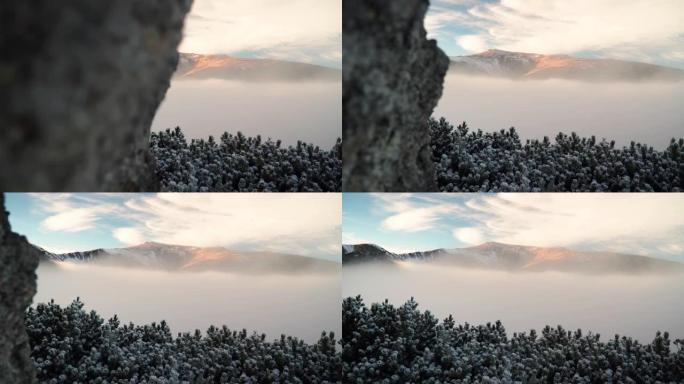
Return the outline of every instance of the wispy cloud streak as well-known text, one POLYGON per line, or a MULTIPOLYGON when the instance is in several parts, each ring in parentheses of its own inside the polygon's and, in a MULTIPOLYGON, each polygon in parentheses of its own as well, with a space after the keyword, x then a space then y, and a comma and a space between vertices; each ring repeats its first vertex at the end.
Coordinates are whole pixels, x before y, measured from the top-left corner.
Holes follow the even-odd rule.
POLYGON ((684 67, 684 46, 681 41, 684 34, 684 2, 677 0, 607 0, 603 1, 581 0, 574 1, 552 0, 456 1, 435 1, 427 17, 426 25, 430 35, 437 38, 441 45, 448 50, 459 49, 472 53, 488 48, 548 54, 563 53, 651 62, 684 67))
POLYGON ((186 22, 184 37, 180 50, 184 52, 211 54, 226 54, 304 62, 339 67, 341 63, 341 0, 296 0, 290 1, 268 0, 261 1, 245 0, 195 0, 191 12, 186 22))

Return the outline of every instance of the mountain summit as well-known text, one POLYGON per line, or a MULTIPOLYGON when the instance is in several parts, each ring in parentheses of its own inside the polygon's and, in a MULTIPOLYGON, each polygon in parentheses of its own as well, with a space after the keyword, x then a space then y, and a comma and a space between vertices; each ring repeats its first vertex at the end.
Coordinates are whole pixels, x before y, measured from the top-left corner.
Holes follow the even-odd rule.
POLYGON ((603 252, 576 251, 560 247, 536 247, 489 242, 477 246, 453 249, 439 249, 399 254, 388 251, 379 246, 372 244, 343 245, 343 264, 348 265, 370 263, 392 264, 400 261, 421 262, 459 267, 517 272, 527 271, 532 272, 554 271, 590 274, 623 274, 684 272, 684 264, 645 256, 603 252))
POLYGON ((597 59, 579 58, 566 55, 547 55, 532 53, 513 52, 491 49, 478 54, 452 57, 449 70, 450 73, 510 78, 515 79, 565 79, 589 81, 646 81, 650 80, 667 81, 679 81, 684 80, 684 71, 677 69, 651 64, 610 59, 597 59))
POLYGON ((238 81, 259 82, 322 81, 341 81, 341 70, 312 64, 266 59, 238 58, 226 55, 207 55, 188 53, 180 53, 179 63, 174 77, 178 79, 221 79, 238 81))

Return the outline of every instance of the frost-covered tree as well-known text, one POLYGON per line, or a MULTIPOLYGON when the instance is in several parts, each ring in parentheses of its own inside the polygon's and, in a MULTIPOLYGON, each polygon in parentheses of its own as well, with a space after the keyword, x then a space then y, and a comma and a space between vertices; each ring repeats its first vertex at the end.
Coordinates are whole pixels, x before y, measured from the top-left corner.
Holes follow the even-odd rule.
POLYGON ((225 132, 217 142, 211 135, 207 141, 193 139, 188 143, 180 128, 152 133, 150 147, 156 163, 156 173, 163 191, 186 192, 218 192, 237 191, 244 192, 265 191, 283 191, 339 192, 341 188, 341 138, 331 150, 322 150, 317 146, 299 141, 296 146, 281 148, 281 141, 262 140, 261 136, 247 137, 239 131, 236 136, 225 132))
POLYGON ((435 164, 437 181, 441 191, 449 192, 564 191, 602 191, 619 192, 684 191, 684 139, 672 139, 665 151, 656 151, 652 147, 632 142, 629 147, 615 149, 615 142, 597 141, 595 137, 581 138, 575 133, 568 135, 559 132, 552 144, 547 136, 540 140, 529 140, 523 145, 514 128, 497 132, 470 131, 465 122, 455 128, 443 118, 438 120, 430 119, 432 158, 435 164))
POLYGON ((658 332, 652 344, 642 344, 628 337, 617 337, 607 341, 600 341, 600 335, 591 333, 584 335, 580 329, 573 332, 560 327, 545 327, 539 335, 533 330, 528 333, 515 333, 509 339, 501 321, 474 326, 467 323, 458 326, 451 315, 441 322, 428 311, 420 311, 416 302, 412 299, 397 308, 386 301, 366 307, 361 296, 346 298, 343 302, 342 314, 343 328, 343 381, 347 383, 490 383, 504 384, 521 383, 535 384, 550 383, 684 383, 684 340, 671 341, 668 334, 658 332))
POLYGON ((181 333, 173 338, 166 322, 137 326, 132 324, 122 325, 116 316, 106 321, 93 311, 86 312, 81 301, 77 300, 64 308, 52 302, 28 309, 26 316, 28 334, 39 381, 46 383, 242 383, 341 383, 341 356, 335 347, 337 342, 333 333, 323 333, 316 344, 308 344, 296 338, 284 336, 269 343, 263 334, 249 333, 245 330, 237 331, 211 326, 204 335, 198 330, 193 333, 181 333))

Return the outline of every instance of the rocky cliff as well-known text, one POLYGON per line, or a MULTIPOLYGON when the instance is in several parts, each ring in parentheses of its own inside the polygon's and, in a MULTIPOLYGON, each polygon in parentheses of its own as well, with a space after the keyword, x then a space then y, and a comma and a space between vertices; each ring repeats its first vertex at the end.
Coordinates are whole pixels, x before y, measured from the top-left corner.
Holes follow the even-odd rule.
POLYGON ((191 0, 130 0, 108 1, 76 0, 24 0, 0 2, 0 51, 6 53, 0 57, 0 92, 3 96, 0 113, 0 191, 113 191, 154 189, 148 151, 148 143, 152 119, 165 94, 178 60, 177 47, 181 39, 184 18, 190 7, 191 0))
POLYGON ((387 1, 383 0, 344 0, 343 8, 343 191, 432 191, 437 189, 430 155, 428 119, 441 96, 443 80, 449 65, 449 59, 436 45, 435 40, 427 40, 423 20, 428 7, 428 0, 387 1))
POLYGON ((0 193, 0 383, 30 383, 35 382, 35 375, 33 363, 30 357, 30 349, 26 332, 24 318, 25 311, 30 304, 36 291, 36 276, 35 271, 38 265, 39 251, 27 242, 26 238, 12 232, 4 204, 4 195, 0 193))

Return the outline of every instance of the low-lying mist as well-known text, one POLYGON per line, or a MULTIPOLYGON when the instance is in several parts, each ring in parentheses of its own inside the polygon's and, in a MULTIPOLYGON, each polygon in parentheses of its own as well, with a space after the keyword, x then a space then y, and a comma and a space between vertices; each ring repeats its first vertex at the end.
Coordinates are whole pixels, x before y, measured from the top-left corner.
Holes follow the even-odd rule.
POLYGON ((157 131, 180 126, 188 138, 206 138, 212 134, 217 140, 224 131, 234 134, 240 131, 247 136, 261 135, 265 141, 268 136, 275 140, 280 139, 284 145, 295 145, 298 139, 329 149, 341 135, 342 114, 341 109, 341 82, 326 81, 290 82, 246 82, 226 80, 210 79, 206 80, 173 80, 171 86, 153 121, 152 130, 157 131))
POLYGON ((108 318, 117 314, 123 323, 132 322, 139 325, 166 320, 172 332, 193 332, 196 328, 204 332, 211 325, 220 326, 225 325, 234 330, 246 329, 266 334, 269 340, 277 338, 282 334, 296 336, 310 343, 318 341, 321 331, 334 331, 337 335, 341 335, 340 314, 340 296, 339 275, 327 274, 297 275, 244 275, 215 272, 168 272, 88 265, 68 264, 57 267, 42 264, 38 269, 38 290, 33 303, 47 302, 52 298, 59 304, 67 305, 78 296, 85 304, 87 310, 96 310, 101 316, 108 318))
POLYGON ((642 342, 651 342, 657 330, 669 331, 673 339, 684 338, 684 306, 680 305, 684 289, 684 280, 681 275, 638 275, 634 276, 606 275, 585 275, 553 272, 517 273, 464 269, 418 263, 402 262, 399 266, 365 265, 343 267, 343 297, 361 295, 367 304, 387 299, 397 306, 414 297, 423 310, 429 310, 441 319, 452 313, 457 323, 481 324, 501 320, 509 334, 532 329, 540 330, 546 325, 560 325, 569 330, 579 329, 600 333, 604 341, 617 334, 634 337, 642 342))
POLYGON ((581 136, 614 139, 617 146, 629 145, 632 140, 653 146, 657 149, 664 149, 672 137, 683 137, 684 115, 680 110, 684 99, 684 82, 637 82, 633 83, 572 81, 566 80, 512 80, 450 74, 445 80, 443 96, 433 114, 435 118, 446 117, 454 126, 465 120, 473 130, 481 129, 486 132, 496 131, 514 126, 522 139, 542 139, 546 134, 552 141, 559 131, 569 134, 573 131, 581 136))

